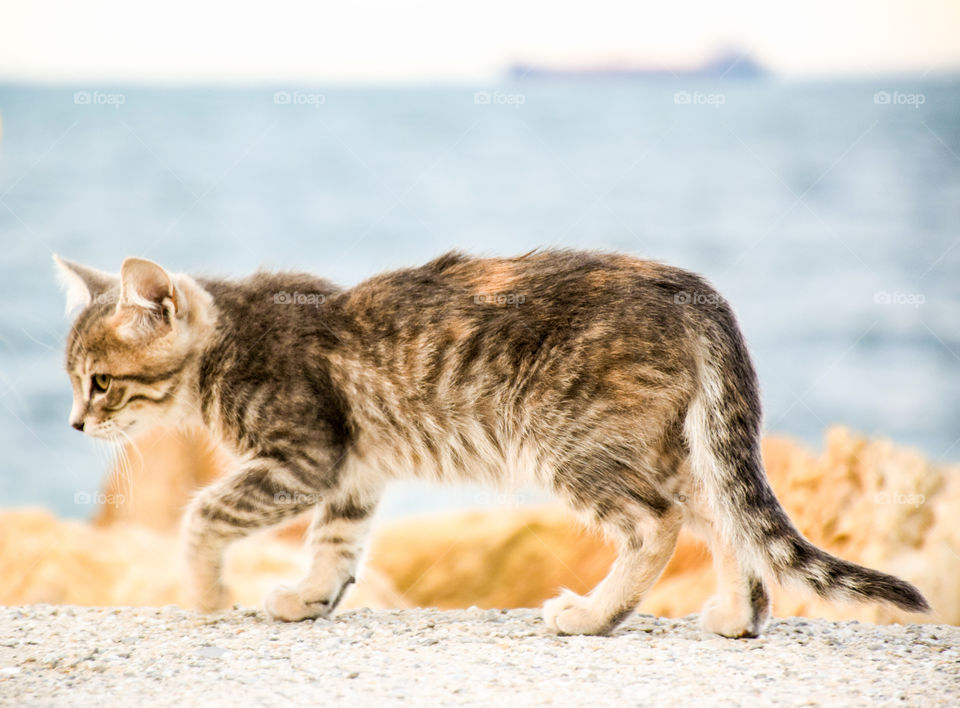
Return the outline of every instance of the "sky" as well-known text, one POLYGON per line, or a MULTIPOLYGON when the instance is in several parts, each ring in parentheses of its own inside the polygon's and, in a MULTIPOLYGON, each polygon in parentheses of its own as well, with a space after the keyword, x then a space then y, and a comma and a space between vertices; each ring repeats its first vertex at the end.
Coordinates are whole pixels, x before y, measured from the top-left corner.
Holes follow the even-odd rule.
POLYGON ((0 79, 28 81, 259 82, 299 80, 321 82, 469 82, 493 79, 513 62, 571 66, 624 64, 688 66, 727 46, 748 51, 769 68, 784 75, 927 73, 960 68, 960 0, 750 0, 654 2, 635 0, 532 0, 487 0, 471 3, 453 0, 374 1, 272 0, 252 5, 234 0, 170 0, 151 4, 121 0, 4 0, 0 25, 0 79))

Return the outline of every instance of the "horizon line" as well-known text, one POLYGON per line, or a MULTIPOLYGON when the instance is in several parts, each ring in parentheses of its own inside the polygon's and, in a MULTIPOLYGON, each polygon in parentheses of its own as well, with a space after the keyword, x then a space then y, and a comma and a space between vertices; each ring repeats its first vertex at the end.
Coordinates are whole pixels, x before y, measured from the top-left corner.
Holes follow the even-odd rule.
POLYGON ((960 77, 960 64, 953 66, 925 70, 915 69, 863 71, 781 72, 768 69, 761 75, 720 77, 684 75, 634 75, 626 71, 620 76, 615 72, 603 75, 580 74, 576 69, 564 76, 564 70, 546 75, 516 76, 512 74, 512 66, 486 78, 413 77, 404 79, 396 78, 268 77, 242 78, 230 76, 193 78, 187 77, 139 77, 103 76, 71 77, 35 76, 0 73, 0 85, 28 85, 40 87, 63 87, 78 88, 88 85, 118 85, 143 87, 274 88, 305 86, 331 86, 347 88, 471 87, 510 84, 564 82, 594 83, 607 82, 642 83, 687 81, 692 82, 722 82, 800 81, 830 79, 843 80, 896 79, 928 79, 960 77))

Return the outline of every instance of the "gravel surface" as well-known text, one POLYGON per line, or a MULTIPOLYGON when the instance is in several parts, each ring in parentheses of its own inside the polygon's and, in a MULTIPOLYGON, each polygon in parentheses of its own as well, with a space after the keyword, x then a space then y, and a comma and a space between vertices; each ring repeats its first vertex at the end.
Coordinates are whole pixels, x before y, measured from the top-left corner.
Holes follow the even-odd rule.
POLYGON ((610 637, 556 637, 545 632, 538 610, 463 610, 346 611, 330 620, 289 624, 271 623, 257 611, 239 608, 215 615, 202 615, 177 608, 89 608, 39 605, 0 608, 0 705, 229 705, 248 704, 285 705, 289 703, 365 705, 409 704, 604 705, 720 704, 727 705, 960 705, 960 627, 938 625, 882 626, 803 619, 774 620, 764 638, 732 641, 700 631, 695 616, 674 620, 637 615, 610 637))

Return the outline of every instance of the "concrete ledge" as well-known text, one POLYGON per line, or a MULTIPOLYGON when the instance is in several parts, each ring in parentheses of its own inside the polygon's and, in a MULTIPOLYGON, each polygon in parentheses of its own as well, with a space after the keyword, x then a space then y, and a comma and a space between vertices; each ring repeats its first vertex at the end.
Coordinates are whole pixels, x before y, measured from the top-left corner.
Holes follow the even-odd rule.
POLYGON ((364 705, 408 704, 601 705, 613 702, 640 705, 682 704, 771 705, 960 705, 960 628, 942 625, 872 625, 792 618, 774 620, 766 636, 755 640, 730 640, 701 632, 694 616, 676 620, 637 615, 611 637, 557 637, 546 633, 537 610, 348 610, 330 620, 285 625, 269 622, 258 611, 239 608, 214 615, 203 615, 175 608, 97 608, 37 605, 0 608, 0 705, 286 705, 290 703, 364 705))

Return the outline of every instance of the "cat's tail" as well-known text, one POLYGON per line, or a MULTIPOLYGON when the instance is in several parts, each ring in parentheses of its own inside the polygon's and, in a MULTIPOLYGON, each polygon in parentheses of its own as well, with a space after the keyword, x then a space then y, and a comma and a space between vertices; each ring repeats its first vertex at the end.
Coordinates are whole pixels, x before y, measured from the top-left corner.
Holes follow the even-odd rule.
POLYGON ((929 612, 930 605, 916 587, 898 578, 837 558, 811 544, 792 523, 768 483, 760 454, 760 406, 756 376, 733 312, 722 298, 695 324, 701 344, 698 367, 699 390, 689 406, 685 421, 685 433, 690 451, 691 471, 712 513, 714 523, 729 546, 736 550, 744 566, 761 577, 771 573, 780 583, 801 584, 825 598, 861 601, 884 601, 911 612, 929 612))

